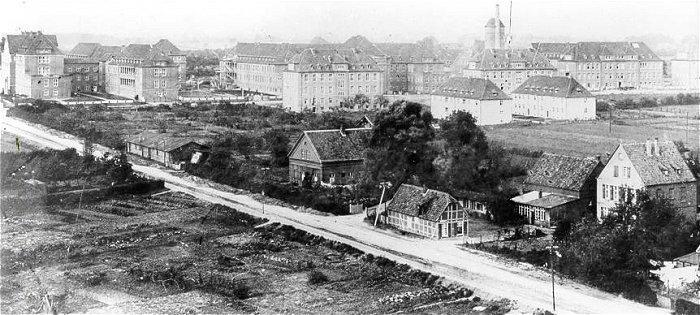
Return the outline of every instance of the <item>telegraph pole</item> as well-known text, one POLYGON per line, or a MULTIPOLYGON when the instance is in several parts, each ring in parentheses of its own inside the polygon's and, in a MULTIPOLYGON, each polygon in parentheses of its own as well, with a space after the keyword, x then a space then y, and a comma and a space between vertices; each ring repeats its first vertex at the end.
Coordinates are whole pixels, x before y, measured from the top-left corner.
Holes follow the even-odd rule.
POLYGON ((553 269, 554 263, 554 257, 555 253, 558 257, 562 257, 561 256, 556 250, 560 247, 554 245, 554 240, 552 240, 552 245, 547 247, 550 251, 550 268, 552 284, 552 298, 553 312, 556 312, 555 291, 555 286, 554 267, 553 269))

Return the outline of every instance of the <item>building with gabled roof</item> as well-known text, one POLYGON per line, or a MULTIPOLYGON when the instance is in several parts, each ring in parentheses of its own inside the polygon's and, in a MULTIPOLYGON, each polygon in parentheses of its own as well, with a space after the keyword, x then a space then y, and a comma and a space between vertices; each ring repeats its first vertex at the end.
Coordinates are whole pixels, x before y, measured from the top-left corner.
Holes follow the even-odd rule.
POLYGON ((513 114, 531 117, 539 117, 547 119, 576 120, 588 120, 596 118, 596 99, 590 92, 572 77, 560 76, 541 76, 539 75, 530 77, 510 94, 514 100, 513 114))
POLYGON ((607 164, 597 179, 597 217, 601 219, 610 214, 618 204, 629 201, 634 202, 639 192, 644 190, 652 197, 665 198, 690 220, 695 222, 697 215, 697 181, 691 170, 673 142, 669 141, 648 140, 644 143, 638 143, 620 144, 612 154, 607 164))
POLYGON ((478 125, 487 125, 508 123, 512 121, 512 102, 511 98, 489 80, 480 78, 453 77, 431 92, 431 98, 430 105, 432 114, 435 118, 442 119, 446 118, 455 112, 459 111, 470 112, 475 119, 478 125))
POLYGON ((303 111, 322 112, 338 108, 345 99, 360 94, 367 95, 370 99, 383 94, 382 82, 382 71, 373 58, 367 54, 356 49, 334 49, 306 48, 290 59, 283 74, 283 107, 292 111, 299 112, 303 111))
POLYGON ((200 139, 189 137, 182 137, 169 133, 142 132, 141 134, 127 136, 125 139, 127 153, 134 154, 144 158, 158 162, 175 169, 182 169, 182 165, 190 161, 195 154, 201 154, 209 149, 204 142, 200 139))
POLYGON ((408 184, 402 184, 394 194, 392 199, 387 203, 385 215, 386 223, 404 231, 431 238, 444 238, 464 235, 463 234, 466 229, 465 212, 457 200, 449 194, 444 192, 408 184))
POLYGON ((532 43, 532 48, 540 54, 548 58, 557 69, 557 75, 572 76, 590 91, 631 88, 656 88, 663 85, 663 62, 644 42, 577 42, 575 43, 532 43))
POLYGON ((603 164, 596 158, 585 158, 546 153, 544 153, 529 171, 523 185, 525 193, 511 199, 516 205, 518 213, 524 217, 529 224, 550 227, 566 219, 574 220, 584 215, 588 210, 592 211, 595 207, 596 178, 603 168, 603 164))
POLYGON ((292 147, 288 155, 289 159, 289 176, 290 182, 301 185, 310 178, 313 183, 332 185, 342 185, 351 184, 358 176, 364 161, 364 152, 368 139, 371 134, 371 128, 349 128, 347 129, 313 130, 304 131, 292 147))
POLYGON ((11 95, 23 95, 31 98, 42 99, 60 99, 70 97, 71 81, 69 76, 64 75, 64 61, 65 55, 59 50, 56 36, 38 32, 23 32, 18 35, 7 35, 0 40, 0 93, 11 95))

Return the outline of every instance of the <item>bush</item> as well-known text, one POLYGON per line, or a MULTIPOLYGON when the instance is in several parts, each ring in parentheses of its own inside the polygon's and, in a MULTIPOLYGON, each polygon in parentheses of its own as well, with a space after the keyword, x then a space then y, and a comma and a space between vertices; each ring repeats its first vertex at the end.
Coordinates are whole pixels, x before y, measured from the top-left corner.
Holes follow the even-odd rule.
POLYGON ((328 281, 328 277, 324 274, 322 272, 315 270, 313 270, 307 274, 308 283, 314 285, 324 283, 328 281))

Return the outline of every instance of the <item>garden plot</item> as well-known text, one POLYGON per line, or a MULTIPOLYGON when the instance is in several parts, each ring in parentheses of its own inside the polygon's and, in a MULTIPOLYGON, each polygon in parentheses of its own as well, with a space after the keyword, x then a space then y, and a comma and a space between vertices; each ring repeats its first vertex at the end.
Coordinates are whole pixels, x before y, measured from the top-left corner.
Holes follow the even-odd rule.
POLYGON ((472 291, 448 284, 437 277, 385 259, 365 254, 349 246, 324 239, 290 227, 272 223, 256 229, 264 221, 223 206, 200 202, 180 194, 167 193, 146 197, 134 196, 89 204, 90 209, 110 212, 114 217, 101 220, 72 222, 58 214, 13 219, 10 223, 14 232, 2 232, 6 240, 10 234, 15 241, 3 245, 3 271, 0 309, 1 313, 24 313, 48 311, 45 300, 50 300, 58 312, 122 313, 317 313, 321 311, 331 313, 450 312, 473 313, 476 306, 484 306, 488 313, 505 313, 507 308, 473 297, 472 291), (114 211, 109 207, 123 207, 134 212, 114 211), (21 251, 24 255, 8 254, 21 251))

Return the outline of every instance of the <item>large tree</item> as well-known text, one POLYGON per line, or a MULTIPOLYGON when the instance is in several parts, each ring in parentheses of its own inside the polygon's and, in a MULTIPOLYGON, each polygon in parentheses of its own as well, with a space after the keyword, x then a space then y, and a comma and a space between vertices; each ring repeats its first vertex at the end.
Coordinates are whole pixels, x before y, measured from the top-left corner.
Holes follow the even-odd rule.
POLYGON ((428 184, 435 183, 435 170, 433 166, 433 161, 437 154, 431 143, 435 137, 435 131, 432 126, 432 115, 421 104, 407 101, 396 101, 389 108, 378 113, 369 143, 369 148, 366 152, 365 164, 369 179, 374 182, 389 181, 396 185, 409 181, 415 184, 428 184))
POLYGON ((656 268, 652 261, 669 260, 692 249, 698 242, 696 233, 697 227, 687 221, 667 200, 651 198, 642 192, 635 203, 628 202, 620 205, 613 209, 613 214, 607 217, 600 223, 594 218, 581 221, 574 225, 570 234, 561 241, 562 258, 559 264, 561 271, 609 291, 623 293, 626 297, 647 303, 653 303, 657 300, 647 283, 653 276, 649 271, 656 268))

